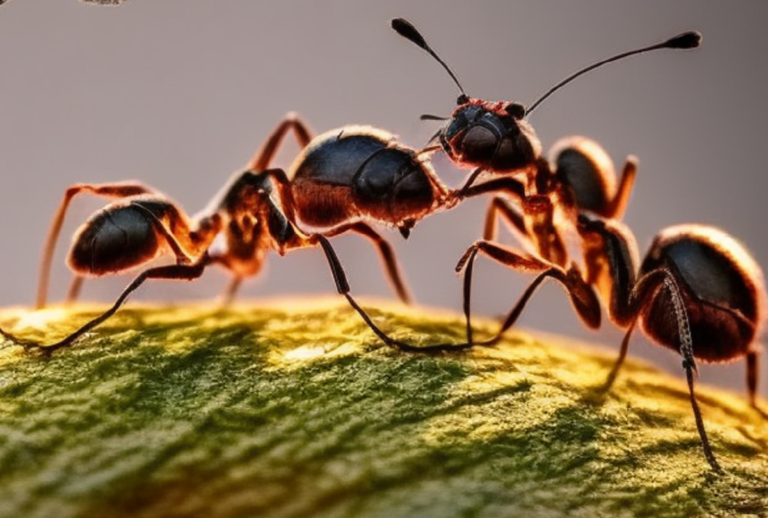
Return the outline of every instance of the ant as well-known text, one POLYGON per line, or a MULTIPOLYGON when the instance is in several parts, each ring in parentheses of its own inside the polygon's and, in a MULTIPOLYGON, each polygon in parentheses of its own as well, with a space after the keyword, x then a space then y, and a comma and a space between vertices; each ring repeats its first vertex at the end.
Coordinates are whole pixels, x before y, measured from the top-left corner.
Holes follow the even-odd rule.
POLYGON ((519 187, 506 193, 523 192, 517 197, 520 207, 513 206, 507 197, 495 196, 487 212, 484 237, 491 240, 495 232, 495 214, 501 215, 531 243, 543 259, 564 265, 567 258, 564 240, 554 225, 572 226, 579 212, 585 210, 607 217, 616 217, 623 213, 631 193, 638 162, 634 156, 627 157, 617 188, 614 173, 606 154, 598 144, 582 137, 574 137, 557 142, 551 152, 556 158, 556 167, 552 167, 542 156, 542 145, 527 118, 534 109, 553 93, 578 77, 605 64, 638 54, 660 49, 688 49, 698 47, 701 41, 700 32, 688 31, 660 43, 621 53, 593 64, 576 72, 550 89, 527 109, 520 103, 512 101, 488 101, 468 96, 452 70, 435 52, 416 28, 408 20, 397 18, 390 23, 396 32, 424 50, 444 68, 460 91, 456 108, 449 118, 423 114, 422 120, 442 120, 447 122, 429 141, 438 140, 440 147, 454 164, 463 168, 474 168, 461 188, 456 191, 459 198, 485 172, 512 177, 509 181, 518 181, 519 187))
MULTIPOLYGON (((36 307, 41 309, 46 303, 52 258, 66 212, 73 197, 85 192, 117 200, 96 213, 76 232, 67 263, 76 274, 65 301, 72 303, 78 296, 84 277, 118 273, 145 263, 160 255, 171 252, 179 263, 190 263, 209 247, 220 228, 209 229, 202 238, 188 217, 182 214, 176 204, 157 191, 139 182, 125 182, 112 184, 76 184, 68 188, 54 216, 44 248, 41 262, 36 307), (158 227, 136 213, 149 203, 163 205, 164 217, 171 218, 158 227), (191 239, 196 244, 178 245, 168 234, 183 241, 191 239), (113 257, 98 257, 105 246, 113 257)), ((412 151, 396 143, 394 136, 372 128, 351 126, 343 129, 343 138, 334 140, 330 132, 317 138, 312 148, 325 144, 325 149, 339 147, 358 147, 345 152, 369 153, 365 157, 371 160, 387 146, 389 154, 407 156, 412 166, 418 168, 420 163, 412 151)), ((311 139, 309 127, 293 113, 289 113, 255 154, 246 169, 253 172, 266 170, 287 132, 292 130, 300 146, 308 152, 311 139)), ((390 245, 365 222, 351 222, 330 232, 333 236, 350 230, 369 238, 377 248, 384 263, 389 279, 402 302, 409 303, 411 299, 390 245)), ((307 182, 299 180, 294 187, 299 193, 294 197, 304 202, 299 208, 307 224, 327 227, 334 226, 345 217, 324 207, 309 207, 306 200, 313 200, 305 194, 307 182)), ((261 262, 246 261, 246 266, 234 260, 225 265, 234 277, 224 296, 225 303, 231 301, 244 277, 257 275, 261 262)), ((197 225, 210 224, 211 214, 221 211, 219 195, 202 214, 193 218, 197 225)), ((281 188, 281 197, 292 219, 294 210, 293 193, 281 188)), ((309 161, 297 159, 295 165, 303 164, 307 168, 317 167, 317 152, 309 161)), ((405 236, 413 224, 413 220, 400 222, 400 230, 405 236)), ((321 164, 340 175, 351 173, 331 164, 321 164)), ((318 195, 313 201, 317 204, 326 200, 318 187, 318 195)), ((358 181, 365 182, 370 174, 359 177, 358 181)), ((290 184, 284 174, 281 185, 290 184)), ((425 170, 430 179, 435 174, 425 170)), ((375 160, 368 167, 377 167, 375 160)), ((233 185, 226 185, 224 190, 231 189, 233 185)), ((355 156, 359 163, 364 157, 355 156)), ((320 160, 328 160, 320 154, 320 160)))
MULTIPOLYGON (((200 215, 190 219, 172 201, 140 183, 96 185, 76 185, 68 189, 55 217, 44 251, 37 304, 44 305, 51 258, 67 206, 74 195, 83 191, 118 199, 91 217, 77 233, 67 262, 78 275, 101 275, 130 269, 170 251, 176 259, 176 264, 151 268, 141 273, 124 289, 112 307, 61 341, 50 345, 33 344, 7 336, 22 344, 50 351, 67 346, 115 313, 131 293, 148 279, 195 280, 211 264, 221 264, 233 274, 233 280, 226 292, 226 300, 231 299, 243 278, 258 274, 268 249, 282 254, 298 248, 321 246, 329 263, 338 293, 342 294, 384 343, 409 350, 413 347, 391 339, 376 326, 351 295, 345 273, 328 238, 351 231, 367 236, 377 247, 396 292, 405 303, 411 300, 390 246, 367 222, 394 225, 406 238, 417 221, 430 213, 457 203, 457 196, 440 182, 425 154, 430 150, 418 152, 398 142, 392 134, 367 126, 346 126, 311 138, 309 128, 294 114, 287 115, 252 158, 244 173, 236 174, 200 215), (267 169, 285 135, 292 130, 302 150, 287 173, 281 169, 267 169), (301 230, 300 223, 324 230, 312 233, 301 230), (220 234, 222 246, 216 246, 215 240, 220 234), (272 196, 274 190, 279 200, 279 208, 272 196)), ((509 182, 504 179, 465 190, 468 197, 493 190, 503 191, 509 182)))
MULTIPOLYGON (((585 244, 586 281, 579 275, 488 241, 481 240, 472 245, 460 259, 457 269, 470 268, 478 252, 515 269, 540 272, 509 313, 495 336, 481 345, 497 344, 504 332, 514 324, 538 285, 549 277, 556 279, 565 287, 580 318, 591 328, 600 314, 600 303, 588 288, 594 286, 606 302, 608 316, 616 326, 626 330, 618 357, 603 387, 607 391, 612 385, 626 356, 630 337, 637 324, 655 343, 676 351, 682 356, 693 412, 706 459, 715 471, 722 471, 711 449, 694 392, 694 375, 697 371, 696 359, 706 362, 726 362, 746 357, 748 395, 751 406, 757 409, 756 399, 759 345, 756 340, 763 330, 766 320, 765 281, 761 269, 742 244, 720 229, 710 226, 690 224, 668 227, 657 234, 639 268, 635 237, 626 226, 615 220, 589 217, 583 214, 578 217, 578 230, 585 244)), ((465 295, 471 294, 471 271, 465 277, 465 295)))
POLYGON ((695 31, 687 31, 660 43, 621 53, 593 64, 576 72, 553 87, 526 109, 522 104, 512 101, 490 101, 469 97, 451 69, 430 46, 413 24, 402 18, 396 18, 391 21, 392 28, 399 34, 424 50, 444 68, 461 92, 457 100, 457 107, 449 118, 422 114, 422 120, 437 120, 448 121, 430 140, 439 140, 440 146, 452 162, 462 168, 474 168, 463 188, 468 188, 483 171, 508 174, 519 173, 530 173, 541 156, 541 144, 533 128, 526 119, 534 109, 553 93, 580 76, 603 65, 634 55, 660 49, 690 49, 700 46, 701 34, 695 31))

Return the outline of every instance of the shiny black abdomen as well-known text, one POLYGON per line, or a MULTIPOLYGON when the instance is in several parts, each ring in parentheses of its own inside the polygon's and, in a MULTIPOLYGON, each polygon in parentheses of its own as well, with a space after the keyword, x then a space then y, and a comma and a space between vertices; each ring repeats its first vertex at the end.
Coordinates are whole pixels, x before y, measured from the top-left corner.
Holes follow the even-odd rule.
POLYGON ((94 214, 78 231, 74 238, 74 243, 67 260, 72 269, 81 274, 97 276, 123 271, 144 263, 156 257, 162 250, 151 216, 143 209, 134 205, 117 205, 113 204, 94 214))
MULTIPOLYGON (((737 359, 745 354, 753 341, 759 316, 758 299, 754 286, 745 275, 742 265, 738 265, 717 246, 693 236, 663 242, 655 241, 641 267, 640 275, 663 267, 672 272, 681 291, 686 315, 691 331, 695 358, 713 362, 737 359)), ((642 326, 652 339, 669 348, 679 351, 679 326, 672 297, 667 289, 661 287, 654 298, 652 304, 643 310, 642 326)))

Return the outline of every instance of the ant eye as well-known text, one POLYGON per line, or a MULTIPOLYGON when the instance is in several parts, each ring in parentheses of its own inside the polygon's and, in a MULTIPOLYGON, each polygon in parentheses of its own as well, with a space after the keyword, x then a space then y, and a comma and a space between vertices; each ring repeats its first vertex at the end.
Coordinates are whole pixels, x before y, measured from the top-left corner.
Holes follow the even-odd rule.
POLYGON ((518 120, 523 119, 525 115, 526 111, 522 104, 516 103, 508 103, 504 108, 505 111, 514 118, 518 120))
POLYGON ((463 94, 462 94, 458 96, 457 101, 457 105, 461 105, 466 104, 469 102, 469 98, 467 95, 463 94))

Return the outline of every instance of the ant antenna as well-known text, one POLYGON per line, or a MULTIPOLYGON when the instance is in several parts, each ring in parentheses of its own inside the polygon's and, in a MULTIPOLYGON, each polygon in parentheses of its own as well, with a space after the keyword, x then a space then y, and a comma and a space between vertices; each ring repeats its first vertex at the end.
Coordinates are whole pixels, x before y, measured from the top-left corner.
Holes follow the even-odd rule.
POLYGON ((424 114, 420 116, 420 120, 441 121, 445 121, 449 119, 448 117, 441 116, 429 114, 424 114))
POLYGON ((399 34, 413 43, 420 47, 432 56, 448 73, 462 93, 456 104, 463 104, 467 102, 468 97, 453 71, 449 67, 432 49, 413 24, 402 18, 396 18, 391 21, 391 27, 399 34))
POLYGON ((701 33, 697 31, 686 31, 663 42, 642 48, 622 53, 598 62, 579 71, 566 78, 548 91, 536 101, 526 110, 525 115, 529 115, 539 104, 553 93, 568 83, 580 76, 588 72, 605 64, 625 58, 634 55, 654 50, 667 48, 674 49, 689 49, 698 47, 701 43, 702 37, 701 33))

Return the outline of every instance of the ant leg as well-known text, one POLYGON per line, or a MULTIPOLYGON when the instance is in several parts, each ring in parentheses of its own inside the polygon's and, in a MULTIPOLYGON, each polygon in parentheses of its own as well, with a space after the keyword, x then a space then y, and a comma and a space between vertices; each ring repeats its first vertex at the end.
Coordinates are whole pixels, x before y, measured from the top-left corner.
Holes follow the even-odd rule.
POLYGON ((221 300, 222 306, 226 307, 230 305, 234 299, 234 298, 242 283, 243 278, 240 276, 234 276, 230 282, 222 296, 221 300))
POLYGON ((350 286, 343 268, 328 238, 321 234, 317 233, 306 235, 292 222, 288 220, 285 214, 279 210, 266 193, 261 193, 262 200, 266 205, 267 213, 265 226, 270 229, 272 238, 277 245, 276 250, 281 256, 288 250, 320 245, 327 259, 338 293, 344 296, 350 304, 379 339, 387 345, 405 351, 418 352, 424 350, 420 347, 414 346, 392 339, 378 328, 367 313, 350 294, 350 286))
POLYGON ((349 231, 357 233, 367 238, 375 245, 386 270, 388 279, 401 301, 406 304, 411 304, 412 300, 407 285, 404 281, 395 255, 390 244, 368 224, 363 222, 358 222, 350 224, 342 225, 331 229, 323 234, 327 237, 332 237, 349 231))
MULTIPOLYGON (((236 295, 243 281, 243 276, 235 272, 231 259, 227 252, 221 253, 209 254, 209 265, 216 264, 220 264, 227 270, 232 273, 232 277, 229 283, 219 298, 219 303, 222 307, 226 307, 230 306, 236 295)), ((261 268, 261 262, 259 259, 256 271, 251 271, 251 275, 256 275, 261 268)))
MULTIPOLYGON (((515 250, 487 241, 481 240, 472 245, 464 254, 457 265, 456 270, 460 271, 466 267, 471 269, 475 255, 482 251, 484 255, 516 270, 540 273, 528 287, 505 319, 500 329, 492 339, 482 342, 481 345, 491 345, 498 342, 505 331, 515 323, 528 301, 538 287, 545 279, 550 277, 561 283, 566 290, 579 317, 589 328, 597 328, 600 324, 600 303, 592 287, 585 283, 575 265, 566 271, 547 261, 523 254, 515 250)), ((471 336, 471 326, 469 322, 469 298, 471 291, 471 272, 468 270, 465 276, 464 293, 464 310, 467 321, 468 343, 472 343, 471 336)))
POLYGON ((619 355, 614 364, 601 389, 601 391, 606 392, 611 388, 617 377, 618 373, 626 358, 627 354, 630 337, 635 327, 636 320, 635 318, 628 327, 621 344, 619 355))
POLYGON ((638 165, 638 161, 635 156, 631 155, 626 159, 618 188, 614 197, 610 202, 604 215, 605 217, 618 220, 622 219, 626 209, 635 179, 638 165))
POLYGON ((763 346, 753 344, 752 349, 748 351, 746 356, 747 374, 747 382, 748 396, 750 404, 764 419, 768 419, 768 413, 758 406, 757 401, 757 393, 759 362, 759 354, 763 346))
POLYGON ((485 343, 491 345, 497 343, 501 338, 504 332, 513 326, 530 298, 541 283, 548 278, 552 278, 560 282, 569 295, 571 302, 579 317, 586 326, 592 329, 599 328, 601 321, 600 304, 597 296, 592 287, 584 282, 578 270, 572 268, 565 272, 558 268, 553 267, 539 274, 529 286, 506 317, 496 336, 485 343))
POLYGON ((614 364, 602 387, 601 391, 608 391, 614 383, 620 369, 626 359, 630 337, 644 308, 646 308, 663 286, 666 279, 670 274, 665 270, 659 269, 647 273, 635 283, 628 295, 621 289, 617 290, 618 282, 614 282, 612 299, 610 305, 609 313, 618 327, 622 328, 626 325, 626 332, 622 340, 619 355, 614 364), (617 308, 622 308, 620 317, 616 319, 617 308), (621 302, 615 300, 621 297, 625 297, 627 301, 621 302))
POLYGON ((320 234, 313 234, 308 237, 309 244, 320 244, 327 259, 335 282, 338 293, 344 296, 348 302, 357 312, 377 337, 387 345, 392 347, 396 347, 402 350, 417 351, 421 349, 392 339, 378 328, 367 313, 356 301, 350 294, 350 287, 346 275, 335 251, 327 238, 320 234))
POLYGON ((705 428, 700 408, 695 396, 694 383, 694 375, 698 373, 694 356, 692 336, 688 317, 680 290, 673 273, 666 269, 661 268, 651 272, 637 283, 641 284, 647 278, 654 275, 651 281, 644 284, 648 287, 641 286, 639 290, 633 290, 633 300, 636 291, 640 293, 639 298, 632 303, 639 302, 643 305, 637 307, 646 308, 660 288, 667 290, 678 327, 679 351, 683 358, 682 365, 685 370, 689 393, 689 397, 696 424, 706 459, 715 472, 722 473, 722 469, 712 451, 705 428))
MULTIPOLYGON (((178 264, 188 264, 198 262, 198 255, 203 252, 194 249, 189 236, 190 230, 187 223, 173 206, 168 207, 160 214, 139 203, 135 203, 134 206, 144 212, 153 224, 156 231, 162 236, 173 252, 176 258, 178 264)), ((216 232, 212 231, 209 237, 209 241, 215 237, 216 232)), ((203 250, 207 249, 206 245, 203 250)))
POLYGON ((473 345, 473 330, 471 324, 471 287, 474 268, 474 263, 479 247, 470 247, 460 259, 456 267, 457 272, 465 269, 463 284, 463 297, 462 307, 465 318, 465 323, 467 344, 473 345))
POLYGON ((761 413, 764 417, 768 418, 768 415, 757 406, 757 392, 759 368, 759 359, 762 346, 753 344, 752 349, 748 351, 746 355, 747 377, 747 386, 750 405, 761 413))
POLYGON ((38 276, 39 280, 35 308, 40 309, 46 305, 51 266, 56 243, 62 227, 65 214, 72 199, 76 195, 83 192, 114 199, 123 198, 143 194, 159 194, 157 191, 141 183, 126 182, 110 184, 75 184, 68 188, 54 215, 44 246, 38 276))
POLYGON ((292 185, 290 180, 284 170, 279 168, 265 170, 261 173, 272 178, 277 188, 281 206, 283 212, 290 221, 295 224, 296 220, 295 213, 295 209, 296 203, 293 194, 292 185))
POLYGON ((497 215, 503 217, 514 230, 524 236, 528 234, 525 227, 524 217, 517 208, 511 205, 507 199, 497 196, 493 198, 486 212, 483 235, 483 240, 492 241, 496 240, 497 234, 497 215))
POLYGON ((49 353, 61 348, 71 346, 73 342, 112 316, 122 305, 131 293, 138 289, 147 279, 188 280, 193 280, 200 277, 208 263, 207 256, 198 262, 190 265, 171 265, 152 268, 141 273, 126 287, 112 306, 105 312, 85 324, 68 336, 58 342, 48 345, 25 342, 11 336, 10 338, 23 344, 27 348, 34 348, 49 353))
MULTIPOLYGON (((387 345, 397 347, 404 350, 417 350, 419 349, 397 341, 390 338, 376 326, 370 317, 350 294, 350 286, 343 268, 336 253, 327 237, 318 233, 306 235, 277 207, 266 193, 260 192, 261 200, 265 205, 266 213, 265 227, 269 229, 273 240, 277 246, 276 251, 281 255, 290 250, 320 245, 326 257, 333 277, 337 292, 344 296, 378 338, 387 345)), ((245 180, 252 178, 246 175, 245 180)))
POLYGON ((300 148, 305 148, 311 140, 311 131, 306 123, 294 112, 289 112, 273 131, 264 143, 257 151, 249 163, 247 169, 257 173, 267 169, 277 151, 277 149, 289 130, 293 130, 295 137, 300 148))
POLYGON ((722 473, 723 471, 712 451, 704 425, 700 409, 695 397, 694 384, 694 374, 697 368, 691 355, 683 360, 683 366, 686 372, 686 377, 689 390, 690 400, 692 407, 696 424, 700 437, 705 456, 710 465, 715 472, 722 473))
POLYGON ((563 235, 565 222, 557 223, 555 215, 557 207, 547 195, 533 195, 525 198, 522 203, 527 225, 527 235, 532 243, 537 255, 543 259, 564 268, 569 263, 568 252, 563 235))
POLYGON ((464 199, 492 192, 495 193, 502 193, 515 199, 522 200, 526 197, 525 187, 523 183, 511 177, 501 177, 470 187, 463 187, 453 192, 454 204, 464 199))
POLYGON ((472 186, 472 185, 479 176, 485 169, 483 167, 479 167, 472 171, 472 172, 462 187, 458 191, 458 197, 466 197, 466 193, 472 186))
POLYGON ((65 304, 69 305, 78 299, 80 294, 83 283, 85 279, 84 276, 79 275, 75 275, 69 287, 65 300, 65 304))
POLYGON ((618 327, 623 329, 635 319, 640 308, 639 303, 649 299, 667 274, 662 270, 650 272, 637 281, 635 252, 636 246, 634 236, 626 226, 615 220, 591 219, 579 216, 577 227, 581 239, 586 273, 585 280, 600 289, 610 319, 618 327))

